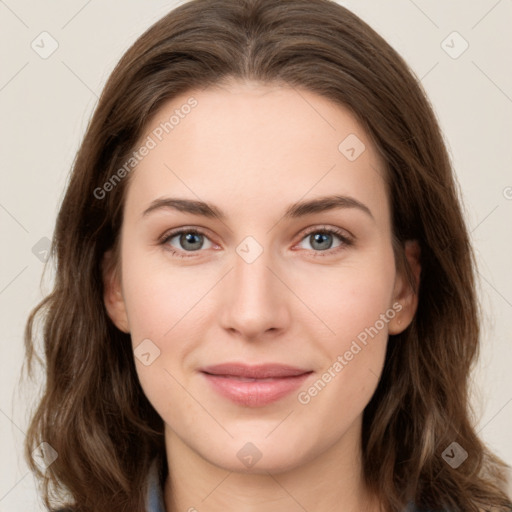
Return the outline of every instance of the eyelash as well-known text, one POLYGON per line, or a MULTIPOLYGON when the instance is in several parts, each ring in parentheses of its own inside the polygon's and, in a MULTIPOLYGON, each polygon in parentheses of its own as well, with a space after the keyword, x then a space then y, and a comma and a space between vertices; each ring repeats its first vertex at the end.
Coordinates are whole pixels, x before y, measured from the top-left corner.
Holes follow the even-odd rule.
MULTIPOLYGON (((309 230, 302 236, 300 242, 313 233, 330 234, 335 235, 340 239, 341 243, 337 248, 320 251, 313 251, 313 257, 324 257, 331 256, 353 245, 353 240, 347 236, 346 236, 344 232, 336 228, 320 228, 316 227, 309 230)), ((194 257, 193 252, 203 252, 201 251, 179 251, 167 244, 170 240, 176 236, 184 233, 201 235, 208 238, 207 234, 201 230, 196 228, 180 228, 180 229, 166 233, 160 238, 159 243, 174 256, 185 259, 186 258, 194 257), (190 255, 186 255, 182 253, 185 252, 193 253, 190 255)))

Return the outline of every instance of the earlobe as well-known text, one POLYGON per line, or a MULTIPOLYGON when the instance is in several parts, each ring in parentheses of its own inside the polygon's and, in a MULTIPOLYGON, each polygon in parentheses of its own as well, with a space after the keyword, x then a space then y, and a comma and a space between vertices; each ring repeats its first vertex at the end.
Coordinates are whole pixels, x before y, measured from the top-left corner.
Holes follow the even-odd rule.
POLYGON ((102 262, 102 271, 104 292, 103 297, 105 307, 108 315, 117 328, 126 333, 130 332, 127 314, 118 271, 116 263, 114 260, 114 254, 111 249, 104 254, 102 262))
POLYGON ((419 244, 416 240, 409 240, 405 242, 404 251, 408 266, 409 266, 414 285, 411 284, 405 269, 401 269, 396 276, 393 302, 400 304, 401 308, 395 317, 388 324, 388 333, 394 335, 403 332, 411 323, 417 310, 421 271, 421 252, 419 244))

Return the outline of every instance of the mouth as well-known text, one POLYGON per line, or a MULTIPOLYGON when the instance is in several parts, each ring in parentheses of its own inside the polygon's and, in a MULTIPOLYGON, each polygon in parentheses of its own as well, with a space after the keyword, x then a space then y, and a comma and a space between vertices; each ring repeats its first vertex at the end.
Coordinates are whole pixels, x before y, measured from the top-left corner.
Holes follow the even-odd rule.
POLYGON ((281 364, 267 364, 251 366, 240 363, 228 363, 200 369, 200 372, 213 389, 221 396, 239 405, 247 407, 262 407, 285 397, 302 385, 313 371, 281 364))

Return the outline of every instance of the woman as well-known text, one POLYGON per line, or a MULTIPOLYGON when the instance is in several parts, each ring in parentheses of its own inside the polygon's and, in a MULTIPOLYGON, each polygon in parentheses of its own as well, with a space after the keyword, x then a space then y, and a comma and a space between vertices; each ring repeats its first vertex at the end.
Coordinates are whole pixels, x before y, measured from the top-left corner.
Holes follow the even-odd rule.
POLYGON ((486 449, 469 420, 468 373, 477 355, 479 338, 473 257, 447 152, 436 120, 425 94, 403 60, 378 34, 348 10, 328 0, 193 0, 178 7, 144 33, 122 58, 105 87, 78 154, 57 222, 52 251, 58 262, 54 291, 32 312, 27 325, 27 361, 34 359, 33 322, 43 312, 47 381, 44 395, 32 421, 25 444, 29 463, 42 480, 45 503, 83 511, 273 510, 357 511, 447 510, 454 511, 509 510, 511 503, 504 490, 506 465, 486 449))

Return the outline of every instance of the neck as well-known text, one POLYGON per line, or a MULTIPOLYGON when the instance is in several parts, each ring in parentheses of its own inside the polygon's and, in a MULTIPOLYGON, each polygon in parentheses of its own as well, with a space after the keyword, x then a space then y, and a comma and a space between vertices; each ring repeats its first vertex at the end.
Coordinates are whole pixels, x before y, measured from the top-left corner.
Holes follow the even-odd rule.
POLYGON ((166 512, 230 512, 294 512, 308 510, 319 512, 377 512, 379 508, 376 500, 366 490, 362 476, 360 432, 361 424, 359 419, 342 438, 328 447, 324 452, 296 467, 286 471, 266 470, 263 466, 256 472, 244 473, 227 470, 213 464, 188 446, 170 429, 166 429, 166 451, 169 470, 164 489, 166 512))

